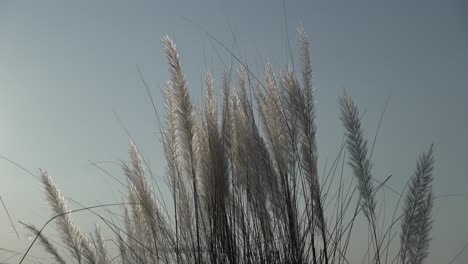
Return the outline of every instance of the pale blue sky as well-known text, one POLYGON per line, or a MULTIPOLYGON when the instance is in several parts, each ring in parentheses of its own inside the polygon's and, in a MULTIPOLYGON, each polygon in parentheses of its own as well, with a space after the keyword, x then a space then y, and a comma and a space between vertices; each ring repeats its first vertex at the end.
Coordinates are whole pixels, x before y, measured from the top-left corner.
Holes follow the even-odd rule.
MULTIPOLYGON (((191 90, 196 98, 201 94, 201 76, 206 70, 213 69, 216 77, 233 60, 197 27, 187 22, 184 17, 200 25, 248 61, 255 72, 261 72, 263 63, 269 61, 278 72, 287 62, 286 34, 282 1, 215 1, 0 1, 0 155, 5 156, 36 172, 38 168, 45 168, 54 177, 65 194, 87 204, 114 202, 120 201, 119 186, 90 165, 88 161, 118 161, 126 159, 128 139, 112 111, 117 112, 158 175, 164 172, 164 163, 151 105, 139 77, 136 65, 140 67, 155 97, 158 109, 162 111, 161 87, 169 76, 160 40, 167 32, 176 42, 191 90)), ((468 4, 465 0, 445 1, 288 1, 286 8, 288 31, 293 53, 297 51, 296 28, 302 24, 310 38, 318 102, 318 145, 322 166, 326 157, 333 158, 340 145, 343 131, 339 119, 338 96, 345 89, 353 96, 365 114, 363 119, 367 135, 372 138, 387 96, 390 100, 374 155, 374 173, 378 179, 392 173, 389 185, 400 190, 413 171, 419 154, 434 141, 436 145, 435 196, 468 193, 468 175, 466 171, 468 123, 468 4)), ((429 263, 447 263, 468 241, 468 196, 438 198, 435 203, 434 237, 429 263)), ((0 160, 0 192, 15 220, 23 220, 41 225, 49 215, 36 180, 8 162, 0 160)), ((16 237, 2 208, 0 212, 0 248, 21 249, 26 246, 25 232, 21 228, 21 242, 16 237)), ((104 166, 123 178, 118 166, 104 162, 104 166)), ((468 263, 468 255, 465 251, 455 263, 468 263)), ((81 220, 84 224, 97 221, 88 215, 81 220)), ((9 256, 0 251, 0 260, 9 256)), ((386 198, 394 199, 390 192, 386 198)))

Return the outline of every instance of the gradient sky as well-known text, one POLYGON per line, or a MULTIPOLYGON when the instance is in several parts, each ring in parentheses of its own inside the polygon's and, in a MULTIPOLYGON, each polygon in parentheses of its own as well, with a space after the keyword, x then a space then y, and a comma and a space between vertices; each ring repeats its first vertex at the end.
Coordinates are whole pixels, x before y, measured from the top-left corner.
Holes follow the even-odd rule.
MULTIPOLYGON (((197 26, 185 19, 189 19, 213 35, 249 63, 254 71, 261 73, 263 64, 270 61, 277 72, 288 62, 287 40, 289 36, 293 54, 297 53, 296 28, 302 24, 310 38, 318 105, 318 143, 321 166, 336 155, 344 133, 339 120, 338 96, 346 89, 365 113, 363 120, 368 138, 372 139, 387 98, 389 102, 373 157, 375 177, 381 179, 393 174, 388 184, 400 191, 415 168, 418 155, 432 143, 436 144, 434 229, 430 256, 427 263, 448 263, 468 242, 468 177, 466 167, 468 144, 468 19, 468 5, 466 1, 363 1, 290 1, 286 4, 287 30, 285 26, 283 2, 279 0, 261 1, 244 0, 162 1, 0 1, 0 154, 35 172, 40 168, 48 170, 65 194, 87 205, 120 201, 120 186, 88 163, 105 161, 102 166, 123 179, 119 166, 112 163, 127 159, 128 138, 113 112, 117 113, 148 160, 155 173, 160 176, 164 171, 164 162, 152 108, 137 70, 138 65, 151 89, 160 112, 163 108, 160 90, 169 75, 160 39, 166 33, 174 37, 194 99, 201 95, 201 74, 212 69, 216 77, 234 61, 197 26)), ((21 240, 17 239, 2 208, 0 212, 0 248, 23 250, 27 244, 26 232, 16 223, 18 219, 41 226, 50 214, 45 203, 37 180, 9 162, 0 159, 0 192, 20 233, 21 240)), ((86 215, 76 217, 84 224, 96 222, 94 217, 86 215)), ((468 263, 468 252, 463 252, 455 263, 468 263)), ((362 259, 363 252, 352 252, 354 260, 362 259)), ((0 261, 9 257, 10 253, 0 252, 0 261)), ((389 192, 386 197, 392 200, 397 198, 389 192)))

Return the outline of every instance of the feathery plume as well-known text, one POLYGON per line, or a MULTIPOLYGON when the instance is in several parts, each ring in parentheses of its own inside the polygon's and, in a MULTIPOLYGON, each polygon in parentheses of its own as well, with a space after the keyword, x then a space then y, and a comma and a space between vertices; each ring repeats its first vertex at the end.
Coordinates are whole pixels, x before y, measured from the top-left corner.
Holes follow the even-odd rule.
POLYGON ((65 200, 59 189, 55 184, 51 178, 45 170, 41 170, 41 179, 46 195, 48 201, 51 208, 55 215, 63 215, 57 218, 57 226, 61 232, 61 237, 67 248, 77 261, 81 264, 82 254, 82 243, 83 237, 80 232, 77 226, 73 224, 69 211, 66 205, 65 200))
POLYGON ((434 159, 433 154, 433 146, 431 145, 428 151, 421 156, 418 161, 416 171, 409 184, 409 188, 406 197, 403 221, 401 227, 401 241, 400 256, 402 264, 420 264, 427 255, 430 241, 429 233, 431 228, 431 213, 433 200, 432 193, 432 188, 431 184, 433 179, 432 175, 434 159))
POLYGON ((108 264, 107 253, 104 243, 104 239, 101 231, 99 226, 97 225, 96 224, 95 233, 96 243, 96 247, 98 258, 98 264, 108 264))
POLYGON ((353 170, 354 174, 358 180, 358 187, 361 198, 361 203, 364 214, 370 222, 374 222, 376 204, 373 192, 373 185, 371 179, 372 178, 371 171, 371 163, 367 155, 368 148, 367 147, 367 142, 364 138, 364 135, 361 126, 359 111, 353 100, 346 94, 340 98, 341 114, 341 119, 344 125, 346 131, 348 152, 350 152, 350 164, 353 170))
POLYGON ((175 87, 174 91, 175 101, 177 108, 177 114, 179 129, 179 138, 181 142, 181 147, 183 151, 183 160, 186 161, 185 167, 186 167, 187 174, 191 176, 192 182, 195 217, 196 238, 197 244, 197 254, 196 263, 201 263, 201 251, 199 213, 199 201, 198 184, 196 172, 195 155, 194 145, 195 128, 192 105, 189 93, 176 48, 175 44, 173 42, 168 36, 164 36, 162 40, 168 63, 170 67, 171 80, 175 87))
POLYGON ((359 111, 353 100, 346 94, 340 97, 341 115, 341 119, 344 125, 346 132, 348 150, 350 154, 350 165, 356 178, 358 179, 358 188, 360 195, 360 199, 359 199, 363 212, 371 226, 373 239, 373 243, 375 250, 375 259, 377 264, 380 264, 380 243, 377 232, 377 221, 375 213, 376 201, 375 201, 371 170, 372 166, 367 153, 368 151, 367 142, 364 138, 364 134, 361 127, 359 111))
POLYGON ((86 263, 93 264, 98 264, 98 259, 97 255, 96 250, 93 245, 86 236, 83 236, 81 240, 82 255, 83 259, 86 263))

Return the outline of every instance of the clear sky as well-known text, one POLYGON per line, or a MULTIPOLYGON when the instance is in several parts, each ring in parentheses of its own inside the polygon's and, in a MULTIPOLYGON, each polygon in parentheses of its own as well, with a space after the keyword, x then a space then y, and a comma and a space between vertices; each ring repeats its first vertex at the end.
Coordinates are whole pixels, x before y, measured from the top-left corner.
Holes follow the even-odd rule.
MULTIPOLYGON (((184 18, 194 21, 248 61, 255 72, 262 72, 262 65, 269 60, 277 72, 288 62, 287 37, 291 42, 293 54, 297 51, 296 28, 302 24, 310 38, 318 105, 318 143, 321 167, 327 158, 333 158, 341 142, 343 131, 339 119, 338 97, 345 88, 365 113, 363 120, 369 140, 373 135, 386 100, 390 98, 373 158, 375 176, 381 179, 393 174, 388 184, 400 191, 414 170, 418 155, 432 143, 436 143, 434 231, 430 257, 427 263, 448 263, 468 242, 468 175, 466 171, 468 142, 468 4, 465 0, 443 1, 377 1, 373 0, 333 1, 286 1, 287 31, 285 26, 283 2, 279 0, 129 1, 0 1, 0 154, 35 172, 40 168, 48 170, 65 194, 87 205, 120 201, 119 186, 90 164, 87 160, 118 162, 127 158, 128 138, 113 113, 115 111, 129 130, 156 174, 161 175, 164 170, 164 162, 152 108, 139 76, 137 65, 141 70, 155 97, 158 110, 162 111, 161 88, 168 76, 160 38, 168 32, 176 42, 190 87, 196 99, 201 93, 201 74, 210 69, 217 75, 233 60, 199 28, 184 18)), ((0 248, 23 250, 28 241, 24 231, 15 221, 20 220, 41 225, 49 215, 37 180, 9 162, 0 160, 0 192, 19 230, 21 240, 17 239, 2 208, 0 212, 0 248)), ((101 165, 123 179, 118 165, 106 162, 101 165)), ((468 263, 468 252, 464 252, 455 263, 468 263)), ((84 224, 98 221, 88 215, 80 219, 84 224)), ((0 251, 0 261, 12 255, 0 251)), ((388 192, 387 199, 397 199, 388 192)), ((363 257, 361 251, 353 257, 363 257)))

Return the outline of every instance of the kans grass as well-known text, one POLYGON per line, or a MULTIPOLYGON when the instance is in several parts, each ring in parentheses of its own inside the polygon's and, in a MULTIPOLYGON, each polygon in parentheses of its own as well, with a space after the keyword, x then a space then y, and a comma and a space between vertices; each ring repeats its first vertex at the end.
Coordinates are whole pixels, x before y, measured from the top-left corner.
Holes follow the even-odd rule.
MULTIPOLYGON (((375 194, 386 184, 373 178, 371 157, 372 153, 362 127, 359 110, 352 98, 345 94, 339 98, 345 140, 339 155, 342 160, 347 159, 357 185, 346 190, 341 183, 336 194, 327 196, 327 175, 319 176, 317 167, 318 153, 316 142, 316 107, 308 40, 303 30, 299 29, 301 72, 295 73, 290 66, 276 76, 271 65, 266 65, 263 80, 252 74, 247 65, 239 61, 239 67, 234 73, 226 72, 221 78, 219 104, 213 77, 209 72, 204 76, 205 96, 204 106, 196 106, 192 101, 175 45, 167 35, 162 40, 170 74, 165 89, 165 118, 161 133, 166 161, 166 178, 172 195, 169 207, 157 199, 145 171, 145 162, 133 141, 129 147, 130 162, 122 164, 128 192, 123 208, 124 219, 117 223, 97 215, 113 235, 112 242, 119 248, 111 253, 99 228, 92 234, 85 234, 73 223, 72 212, 67 207, 63 194, 45 170, 40 173, 44 192, 54 217, 40 229, 30 224, 23 224, 35 237, 20 263, 24 260, 31 247, 39 243, 56 263, 77 263, 81 264, 130 263, 298 263, 328 264, 333 263, 350 263, 347 257, 349 245, 353 243, 352 231, 358 215, 366 220, 369 230, 366 258, 368 263, 423 263, 428 253, 431 226, 433 153, 432 146, 417 160, 415 172, 408 184, 403 202, 403 212, 396 212, 385 229, 380 228, 382 220, 376 209, 380 204, 375 194), (43 229, 52 221, 55 225, 63 246, 60 251, 48 238, 43 229), (332 215, 325 214, 325 206, 334 203, 332 215), (398 242, 398 249, 390 253, 390 243, 398 242)), ((339 165, 338 158, 332 166, 335 170, 339 165)))

